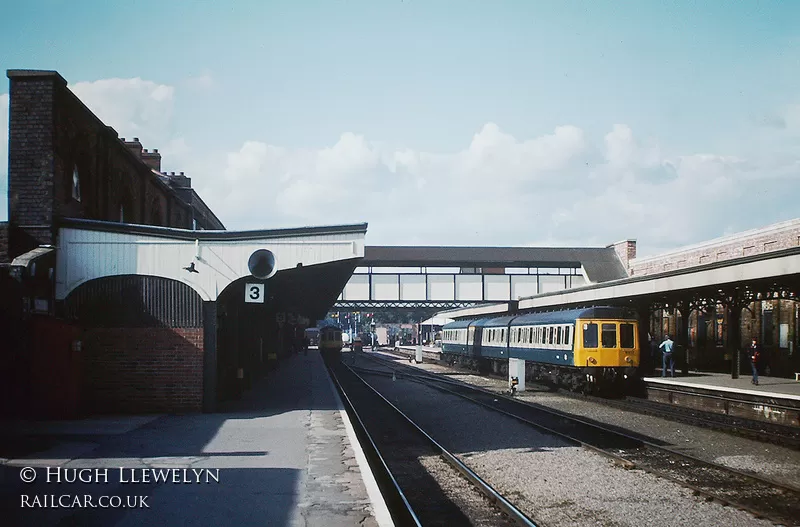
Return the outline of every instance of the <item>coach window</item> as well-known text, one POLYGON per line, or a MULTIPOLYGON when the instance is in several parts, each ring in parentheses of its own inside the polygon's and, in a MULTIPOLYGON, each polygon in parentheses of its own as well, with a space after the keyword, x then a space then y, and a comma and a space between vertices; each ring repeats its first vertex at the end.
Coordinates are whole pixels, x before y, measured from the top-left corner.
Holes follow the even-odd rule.
POLYGON ((634 348, 634 328, 633 324, 624 323, 620 325, 620 347, 628 349, 634 348))
POLYGON ((571 345, 571 326, 566 326, 565 331, 565 344, 570 345, 571 345))
POLYGON ((604 348, 612 348, 616 347, 616 324, 602 324, 602 344, 604 348))
POLYGON ((561 327, 556 327, 556 344, 559 345, 561 344, 561 327))
POLYGON ((583 326, 583 348, 598 348, 598 329, 597 324, 593 323, 585 323, 583 326))

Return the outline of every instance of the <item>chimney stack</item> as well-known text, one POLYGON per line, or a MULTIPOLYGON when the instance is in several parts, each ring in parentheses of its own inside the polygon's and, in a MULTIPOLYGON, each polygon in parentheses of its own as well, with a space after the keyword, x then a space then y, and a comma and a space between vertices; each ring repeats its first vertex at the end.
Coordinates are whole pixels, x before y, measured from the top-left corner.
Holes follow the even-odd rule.
POLYGON ((636 258, 636 239, 627 239, 607 246, 607 248, 613 248, 630 277, 631 272, 630 265, 630 261, 636 258))
POLYGON ((158 149, 153 149, 150 153, 146 149, 141 153, 141 158, 144 163, 152 169, 161 172, 161 156, 158 152, 158 149))
POLYGON ((140 159, 142 158, 142 145, 139 141, 139 138, 134 138, 133 141, 124 141, 125 146, 140 159))

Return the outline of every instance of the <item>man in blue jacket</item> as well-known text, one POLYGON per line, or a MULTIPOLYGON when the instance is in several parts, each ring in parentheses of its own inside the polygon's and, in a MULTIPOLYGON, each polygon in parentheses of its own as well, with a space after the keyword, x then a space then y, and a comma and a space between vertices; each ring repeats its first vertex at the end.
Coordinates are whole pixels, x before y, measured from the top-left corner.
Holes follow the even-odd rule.
POLYGON ((670 367, 670 376, 674 378, 674 365, 673 348, 674 344, 668 335, 666 335, 664 341, 660 344, 659 348, 663 348, 662 367, 662 377, 666 377, 667 365, 668 363, 670 367))

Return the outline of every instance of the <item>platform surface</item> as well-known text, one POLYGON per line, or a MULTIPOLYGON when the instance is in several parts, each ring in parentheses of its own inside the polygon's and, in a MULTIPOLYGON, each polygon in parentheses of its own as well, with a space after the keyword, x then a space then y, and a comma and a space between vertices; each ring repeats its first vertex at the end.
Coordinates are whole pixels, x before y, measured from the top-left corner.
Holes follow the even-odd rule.
POLYGON ((793 379, 770 377, 759 375, 759 386, 751 383, 752 376, 750 372, 742 370, 738 379, 733 379, 730 373, 718 373, 692 372, 685 376, 676 374, 674 378, 657 376, 645 377, 644 381, 649 384, 661 384, 675 386, 682 386, 698 388, 766 397, 772 397, 786 399, 800 402, 800 383, 793 379))
POLYGON ((122 526, 155 525, 318 526, 391 525, 391 521, 348 421, 317 351, 291 356, 241 400, 227 405, 219 414, 103 417, 76 421, 0 423, 0 505, 4 525, 109 525, 122 526), (119 496, 126 506, 130 496, 146 496, 147 507, 125 508, 86 507, 85 495, 97 506, 102 496, 119 496), (46 482, 48 466, 54 481, 57 474, 68 478, 67 468, 108 468, 108 472, 83 472, 91 482, 46 482), (179 482, 132 482, 150 469, 179 469, 166 474, 178 474, 179 482), (70 507, 23 508, 23 495, 29 505, 48 504, 46 496, 67 496, 70 507), (21 473, 26 466, 37 471, 34 483, 23 483, 21 473), (78 496, 83 506, 75 507, 74 496, 78 496))

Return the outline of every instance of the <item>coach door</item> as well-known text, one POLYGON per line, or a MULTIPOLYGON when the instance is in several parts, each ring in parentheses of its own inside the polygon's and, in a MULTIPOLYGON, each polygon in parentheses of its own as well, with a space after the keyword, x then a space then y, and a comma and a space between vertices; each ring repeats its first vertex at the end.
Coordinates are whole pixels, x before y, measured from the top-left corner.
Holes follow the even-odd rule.
POLYGON ((479 355, 482 337, 483 328, 481 327, 470 326, 469 329, 472 335, 472 339, 470 343, 468 340, 470 347, 470 351, 473 356, 479 355))

